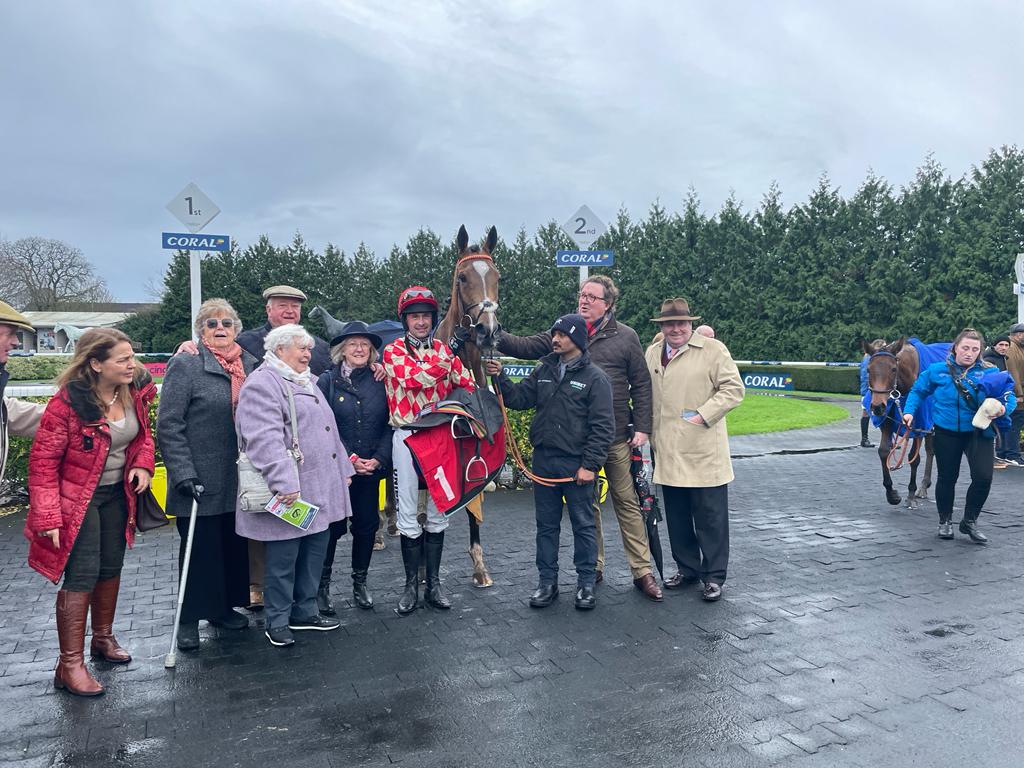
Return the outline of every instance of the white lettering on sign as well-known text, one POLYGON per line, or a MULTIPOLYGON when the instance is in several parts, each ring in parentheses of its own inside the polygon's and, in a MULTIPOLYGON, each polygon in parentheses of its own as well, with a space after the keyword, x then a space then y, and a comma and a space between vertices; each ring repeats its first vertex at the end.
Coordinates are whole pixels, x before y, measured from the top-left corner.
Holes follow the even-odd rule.
POLYGON ((216 249, 224 245, 225 239, 221 238, 198 236, 172 236, 167 237, 168 245, 185 249, 216 249))
POLYGON ((787 374, 765 374, 749 373, 743 375, 743 382, 745 387, 752 388, 775 389, 793 389, 793 381, 791 376, 787 374))
POLYGON ((562 257, 564 262, 572 264, 599 264, 604 262, 605 258, 602 254, 567 254, 562 257))

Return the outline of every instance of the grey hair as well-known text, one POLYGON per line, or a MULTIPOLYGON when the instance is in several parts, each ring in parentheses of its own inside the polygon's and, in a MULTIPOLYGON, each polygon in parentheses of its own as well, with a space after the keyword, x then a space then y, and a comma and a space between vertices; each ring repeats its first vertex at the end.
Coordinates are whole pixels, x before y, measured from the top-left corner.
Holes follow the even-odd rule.
MULTIPOLYGON (((349 340, 357 336, 352 336, 345 339, 341 342, 332 346, 330 350, 330 355, 333 362, 338 365, 342 364, 344 357, 344 349, 349 340)), ((370 352, 367 365, 371 365, 377 362, 379 356, 376 348, 370 343, 370 352)))
POLYGON ((206 320, 216 315, 223 315, 229 317, 233 321, 236 333, 242 332, 242 324, 236 311, 227 300, 220 298, 211 298, 202 303, 197 313, 194 325, 194 331, 197 337, 201 337, 206 320))
POLYGON ((270 330, 265 339, 264 346, 265 351, 277 353, 279 349, 293 345, 313 348, 315 342, 314 338, 301 326, 296 324, 286 324, 270 330))

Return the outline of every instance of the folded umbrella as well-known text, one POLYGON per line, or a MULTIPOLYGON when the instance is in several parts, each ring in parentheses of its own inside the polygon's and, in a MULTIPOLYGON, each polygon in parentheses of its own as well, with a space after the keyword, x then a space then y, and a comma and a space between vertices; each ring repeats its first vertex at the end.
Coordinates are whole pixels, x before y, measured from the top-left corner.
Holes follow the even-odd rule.
POLYGON ((651 468, 650 447, 646 444, 640 448, 633 448, 630 468, 641 511, 644 518, 651 553, 656 567, 660 576, 664 581, 663 560, 663 554, 658 527, 658 523, 662 518, 656 495, 653 490, 651 482, 654 476, 651 468))

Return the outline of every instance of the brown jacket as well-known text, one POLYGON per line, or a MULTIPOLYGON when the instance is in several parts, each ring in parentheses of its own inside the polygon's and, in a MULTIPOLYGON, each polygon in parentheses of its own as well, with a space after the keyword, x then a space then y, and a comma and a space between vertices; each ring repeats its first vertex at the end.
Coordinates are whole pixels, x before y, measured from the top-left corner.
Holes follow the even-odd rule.
POLYGON ((1011 375, 1014 381, 1014 391, 1017 398, 1017 410, 1024 409, 1024 347, 1013 341, 1011 341, 1006 357, 1006 369, 1011 375))
POLYGON ((732 481, 734 477, 731 463, 725 415, 741 403, 744 396, 744 386, 736 365, 724 343, 694 333, 687 345, 678 352, 666 366, 662 365, 663 344, 653 344, 646 350, 646 359, 653 381, 654 427, 651 437, 656 456, 654 479, 656 483, 677 487, 716 487, 732 481), (693 424, 682 418, 685 410, 698 411, 706 425, 693 424))
MULTIPOLYGON (((633 424, 634 431, 650 434, 652 426, 651 378, 644 357, 643 348, 635 331, 630 327, 616 321, 613 314, 609 314, 607 321, 589 338, 588 351, 591 362, 601 368, 611 381, 615 427, 614 444, 630 438, 629 424, 633 424)), ((524 337, 503 333, 498 343, 498 349, 504 354, 527 360, 538 359, 552 352, 550 332, 524 337)))

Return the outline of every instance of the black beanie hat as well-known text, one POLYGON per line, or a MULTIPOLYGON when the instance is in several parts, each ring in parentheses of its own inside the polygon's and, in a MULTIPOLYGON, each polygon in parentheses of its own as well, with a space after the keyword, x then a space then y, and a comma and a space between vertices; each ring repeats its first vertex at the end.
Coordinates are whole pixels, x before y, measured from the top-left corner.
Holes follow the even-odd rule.
POLYGON ((582 351, 587 350, 588 336, 588 332, 585 318, 579 314, 569 314, 558 318, 552 326, 550 330, 552 334, 556 331, 560 331, 568 336, 577 347, 582 351))

